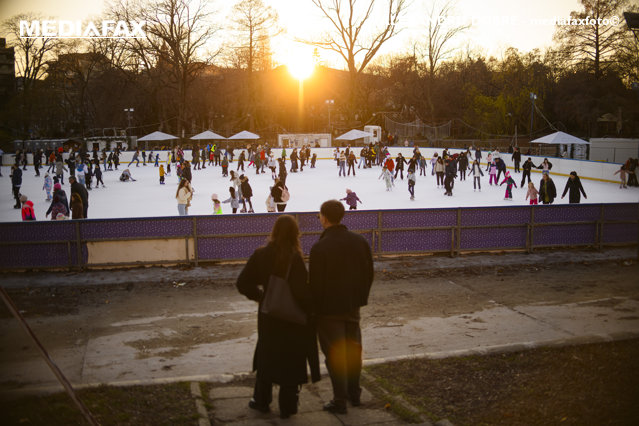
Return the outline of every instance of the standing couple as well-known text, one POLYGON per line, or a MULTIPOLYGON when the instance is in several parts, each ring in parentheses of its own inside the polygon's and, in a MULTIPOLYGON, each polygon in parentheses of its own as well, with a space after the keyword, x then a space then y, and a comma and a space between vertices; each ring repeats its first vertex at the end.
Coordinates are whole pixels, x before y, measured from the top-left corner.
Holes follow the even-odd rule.
POLYGON ((302 384, 307 383, 307 362, 310 368, 312 382, 319 381, 319 360, 317 346, 318 337, 333 387, 333 399, 323 407, 325 411, 346 415, 348 400, 354 406, 360 405, 360 377, 362 362, 362 346, 359 307, 366 305, 373 278, 373 261, 369 244, 363 237, 348 230, 341 222, 345 212, 342 203, 336 200, 329 200, 322 204, 318 218, 325 231, 311 249, 308 274, 302 255, 298 224, 293 216, 283 215, 276 220, 267 246, 255 250, 237 280, 237 289, 249 299, 262 303, 271 275, 287 279, 293 297, 310 319, 303 325, 282 320, 265 314, 258 310, 258 338, 252 368, 257 372, 253 397, 248 404, 250 408, 266 413, 272 400, 272 384, 279 384, 280 417, 287 418, 297 413, 298 395, 302 384))

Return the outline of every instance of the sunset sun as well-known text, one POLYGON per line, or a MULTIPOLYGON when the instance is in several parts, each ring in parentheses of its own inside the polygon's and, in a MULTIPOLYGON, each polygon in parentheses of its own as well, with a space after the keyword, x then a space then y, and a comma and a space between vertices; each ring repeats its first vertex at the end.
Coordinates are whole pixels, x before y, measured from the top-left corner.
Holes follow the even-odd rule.
POLYGON ((312 55, 313 54, 300 49, 298 49, 290 52, 285 61, 288 70, 293 77, 298 80, 304 80, 310 77, 314 71, 315 65, 312 55))

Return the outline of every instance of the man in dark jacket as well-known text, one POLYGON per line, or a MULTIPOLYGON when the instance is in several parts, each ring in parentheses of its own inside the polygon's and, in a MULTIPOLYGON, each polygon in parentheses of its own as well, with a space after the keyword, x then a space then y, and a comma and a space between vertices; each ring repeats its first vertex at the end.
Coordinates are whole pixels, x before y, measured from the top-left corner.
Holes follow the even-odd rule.
POLYGON ((528 179, 528 184, 531 180, 530 176, 531 174, 531 169, 534 168, 538 168, 533 163, 531 158, 529 157, 523 165, 523 173, 522 180, 520 185, 523 189, 526 179, 527 177, 528 179))
POLYGON ((83 208, 84 218, 87 219, 88 207, 88 196, 89 198, 88 192, 85 186, 78 182, 76 180, 75 176, 69 176, 69 182, 71 186, 71 195, 77 192, 81 199, 83 204, 83 208))
POLYGON ((553 181, 548 174, 543 174, 540 182, 539 189, 539 201, 545 204, 552 204, 556 196, 556 189, 555 185, 553 181))
POLYGON ((514 171, 515 173, 519 173, 520 171, 521 153, 519 149, 520 148, 514 148, 514 151, 511 158, 514 163, 514 171))
POLYGON ((20 200, 20 190, 22 182, 22 171, 19 165, 15 164, 12 167, 11 175, 12 189, 13 193, 16 203, 14 206, 15 209, 20 209, 22 206, 20 200))
POLYGON ((329 412, 343 414, 347 412, 347 399, 354 406, 359 406, 361 389, 359 385, 362 362, 361 358, 362 346, 360 324, 360 307, 366 305, 373 279, 373 262, 370 246, 363 237, 350 231, 340 223, 344 215, 344 208, 341 202, 333 199, 322 203, 319 217, 324 230, 318 242, 314 244, 310 252, 309 275, 317 319, 317 328, 320 345, 325 357, 333 389, 333 400, 323 407, 329 412))

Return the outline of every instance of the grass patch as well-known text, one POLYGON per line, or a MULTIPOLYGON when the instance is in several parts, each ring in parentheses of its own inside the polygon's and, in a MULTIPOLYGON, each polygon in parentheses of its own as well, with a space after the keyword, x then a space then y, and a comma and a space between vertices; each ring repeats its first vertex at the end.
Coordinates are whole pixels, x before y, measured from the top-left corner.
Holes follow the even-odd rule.
MULTIPOLYGON (((188 382, 162 385, 121 387, 105 386, 77 391, 78 396, 101 425, 197 425, 198 417, 188 382)), ((27 396, 9 400, 1 400, 0 405, 3 419, 1 423, 5 425, 86 425, 83 417, 66 393, 58 393, 53 395, 27 396)))
MULTIPOLYGON (((387 392, 400 395, 432 420, 447 418, 456 425, 537 425, 560 424, 573 425, 594 424, 639 425, 639 372, 637 360, 639 356, 639 339, 616 342, 555 348, 543 348, 520 352, 482 356, 475 356, 434 360, 420 359, 406 360, 370 367, 366 370, 376 377, 376 385, 383 387, 387 392)), ((377 394, 383 401, 385 396, 377 394)))

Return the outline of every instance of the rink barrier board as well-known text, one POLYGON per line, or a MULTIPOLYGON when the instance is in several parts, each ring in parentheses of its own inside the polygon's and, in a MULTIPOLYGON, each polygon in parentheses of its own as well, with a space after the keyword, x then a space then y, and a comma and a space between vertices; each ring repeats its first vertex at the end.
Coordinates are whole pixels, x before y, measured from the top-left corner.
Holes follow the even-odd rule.
MULTIPOLYGON (((256 248, 265 244, 278 214, 237 215, 47 221, 0 223, 0 269, 74 269, 147 265, 192 264, 197 266, 201 262, 246 260, 256 248)), ((398 210, 348 211, 342 221, 349 229, 362 235, 369 242, 374 255, 444 253, 454 256, 462 252, 498 250, 521 250, 531 252, 538 248, 591 246, 599 249, 604 246, 633 245, 639 243, 639 203, 474 207, 398 210)), ((323 231, 316 212, 293 213, 300 227, 302 250, 306 256, 323 231)))

